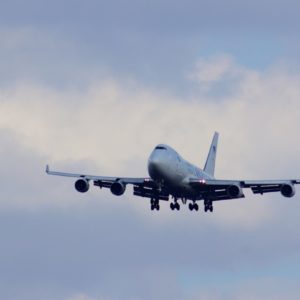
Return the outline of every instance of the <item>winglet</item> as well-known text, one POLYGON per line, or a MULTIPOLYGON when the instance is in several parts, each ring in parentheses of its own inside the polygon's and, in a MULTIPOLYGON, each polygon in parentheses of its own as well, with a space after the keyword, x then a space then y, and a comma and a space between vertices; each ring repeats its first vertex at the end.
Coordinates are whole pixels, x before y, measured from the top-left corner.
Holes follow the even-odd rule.
POLYGON ((216 159, 217 149, 219 134, 218 132, 215 132, 210 148, 208 156, 205 164, 204 171, 208 174, 212 176, 214 176, 215 166, 216 159))
POLYGON ((46 173, 48 174, 50 170, 49 167, 48 163, 46 166, 46 173))

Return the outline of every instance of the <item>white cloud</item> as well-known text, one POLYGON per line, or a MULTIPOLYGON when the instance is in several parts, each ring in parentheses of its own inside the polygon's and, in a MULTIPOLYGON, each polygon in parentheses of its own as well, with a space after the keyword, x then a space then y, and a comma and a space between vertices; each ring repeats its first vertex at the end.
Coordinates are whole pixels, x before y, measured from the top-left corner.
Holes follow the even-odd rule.
POLYGON ((207 59, 200 59, 196 62, 194 71, 189 75, 190 79, 194 80, 200 83, 209 83, 218 81, 223 80, 225 76, 241 74, 240 69, 234 62, 232 58, 226 55, 222 55, 207 59))

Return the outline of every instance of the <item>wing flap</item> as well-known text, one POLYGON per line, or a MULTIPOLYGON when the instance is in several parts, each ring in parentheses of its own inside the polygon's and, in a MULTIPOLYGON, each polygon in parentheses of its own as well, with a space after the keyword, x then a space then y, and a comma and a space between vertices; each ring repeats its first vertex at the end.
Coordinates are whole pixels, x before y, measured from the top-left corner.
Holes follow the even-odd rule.
POLYGON ((260 185, 262 186, 255 186, 251 187, 252 192, 255 194, 261 194, 275 192, 279 192, 281 189, 281 185, 276 185, 266 186, 260 185))
POLYGON ((223 191, 221 194, 220 192, 213 195, 209 198, 212 201, 230 200, 240 199, 241 198, 245 198, 244 194, 243 194, 238 197, 229 197, 227 193, 227 191, 223 191))
POLYGON ((191 186, 198 187, 204 187, 202 188, 208 187, 223 188, 227 187, 231 185, 242 185, 242 181, 232 180, 217 180, 211 179, 207 180, 200 178, 191 178, 190 180, 189 178, 189 183, 191 186))
MULTIPOLYGON (((254 180, 249 180, 243 181, 243 186, 247 188, 249 187, 258 186, 268 186, 277 185, 281 185, 289 183, 289 184, 294 183, 292 184, 297 184, 297 180, 290 179, 290 180, 254 180)), ((300 181, 299 182, 300 184, 300 181)))
POLYGON ((94 186, 98 186, 100 188, 110 188, 113 183, 112 181, 111 181, 95 180, 94 182, 94 186))

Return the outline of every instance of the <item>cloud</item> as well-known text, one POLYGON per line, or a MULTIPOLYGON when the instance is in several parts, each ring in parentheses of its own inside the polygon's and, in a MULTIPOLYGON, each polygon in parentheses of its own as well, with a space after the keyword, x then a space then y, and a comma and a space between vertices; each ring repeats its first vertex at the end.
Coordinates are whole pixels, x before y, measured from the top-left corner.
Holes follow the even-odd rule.
MULTIPOLYGON (((0 192, 0 234, 3 246, 0 257, 0 288, 3 298, 7 298, 12 290, 17 290, 14 299, 24 299, 24 294, 34 294, 36 299, 62 299, 88 297, 99 299, 126 299, 194 299, 227 299, 223 280, 228 277, 233 287, 229 295, 240 295, 240 286, 247 284, 249 277, 255 277, 255 269, 269 277, 268 270, 275 269, 274 280, 285 274, 285 281, 279 292, 290 286, 298 275, 300 245, 297 238, 299 198, 287 199, 272 195, 258 197, 248 194, 246 199, 216 203, 216 211, 212 216, 201 212, 192 215, 184 206, 178 215, 170 211, 166 203, 158 215, 150 211, 148 201, 133 197, 129 189, 124 197, 113 197, 109 191, 100 191, 92 187, 88 194, 81 195, 74 190, 72 179, 45 176, 44 169, 46 163, 60 170, 108 175, 147 176, 146 164, 148 156, 156 144, 162 142, 170 144, 187 159, 199 165, 203 165, 213 132, 217 129, 221 134, 216 176, 223 178, 284 178, 297 177, 300 163, 298 157, 300 146, 296 138, 299 128, 299 75, 277 66, 261 72, 250 70, 231 62, 219 74, 232 74, 237 67, 241 72, 241 80, 231 81, 234 92, 220 99, 201 91, 188 98, 177 97, 169 91, 151 88, 133 80, 121 81, 115 79, 97 80, 83 89, 57 89, 34 82, 12 85, 0 88, 0 157, 2 186, 0 192), (205 286, 210 278, 220 284, 212 293, 205 286), (279 264, 295 265, 292 274, 287 270, 281 271, 279 264), (232 284, 240 277, 239 286, 232 284)), ((202 64, 213 71, 221 60, 212 58, 202 64)), ((226 76, 214 75, 218 82, 226 81, 226 76)), ((256 287, 257 295, 265 295, 256 287)))
POLYGON ((185 84, 182 74, 186 70, 186 66, 191 65, 199 55, 209 55, 222 52, 230 52, 239 61, 260 69, 279 59, 289 59, 293 56, 292 62, 298 58, 296 49, 299 49, 297 30, 299 23, 297 13, 299 5, 291 0, 289 4, 283 1, 271 2, 267 0, 256 4, 247 0, 243 5, 233 0, 225 4, 218 1, 189 1, 183 5, 180 1, 155 1, 150 4, 143 1, 130 1, 125 4, 119 0, 104 4, 96 1, 88 1, 84 4, 79 1, 73 2, 67 1, 63 4, 58 1, 42 4, 37 1, 28 1, 25 6, 21 1, 7 2, 2 5, 0 13, 0 35, 1 39, 0 60, 0 84, 13 82, 30 78, 60 88, 70 85, 77 86, 83 85, 96 76, 101 77, 108 73, 123 79, 131 76, 154 86, 173 88, 178 93, 189 93, 190 87, 185 84), (68 15, 63 13, 63 7, 67 7, 68 15), (272 4, 272 15, 268 12, 272 4), (114 7, 120 7, 117 12, 114 7), (17 5, 18 11, 14 10, 17 5))
POLYGON ((237 72, 236 68, 232 60, 229 56, 219 56, 213 58, 205 59, 201 59, 196 63, 196 67, 194 72, 190 74, 190 79, 194 80, 200 83, 207 83, 214 82, 222 80, 226 76, 235 75, 233 76, 242 75, 237 72))
POLYGON ((282 178, 299 177, 299 70, 298 5, 292 1, 251 1, 218 3, 214 1, 111 1, 106 3, 91 1, 41 2, 30 0, 24 4, 19 1, 2 2, 0 13, 0 242, 0 299, 74 299, 78 300, 157 299, 298 299, 299 265, 299 186, 295 198, 286 199, 278 195, 253 196, 249 190, 246 199, 216 203, 214 215, 200 211, 192 215, 185 206, 175 215, 164 202, 159 214, 149 211, 149 201, 133 197, 129 188, 124 197, 113 197, 109 191, 92 188, 83 196, 75 191, 72 179, 47 176, 44 171, 46 162, 55 169, 108 175, 147 176, 147 158, 154 146, 161 141, 170 144, 187 159, 199 165, 203 165, 213 132, 217 129, 221 134, 217 171, 218 178, 282 178))
MULTIPOLYGON (((232 63, 230 59, 217 57, 216 59, 202 60, 203 77, 206 73, 210 82, 225 80, 223 74, 235 74, 237 68, 241 74, 241 79, 233 83, 234 94, 224 96, 221 102, 201 91, 189 99, 182 99, 164 91, 151 89, 133 81, 121 82, 114 80, 96 81, 84 90, 59 90, 35 84, 22 84, 7 88, 2 88, 0 92, 0 127, 15 135, 18 143, 33 153, 37 154, 52 165, 72 171, 124 176, 147 176, 146 164, 148 156, 155 145, 161 142, 170 144, 189 160, 201 166, 204 161, 212 134, 217 129, 221 134, 219 154, 217 164, 217 176, 223 178, 282 178, 297 177, 297 159, 300 148, 295 141, 299 127, 298 121, 299 101, 299 76, 275 68, 261 72, 253 72, 232 63)), ((276 212, 269 209, 269 204, 263 204, 255 199, 252 204, 246 200, 244 204, 228 203, 219 205, 224 213, 217 219, 237 223, 257 224, 259 220, 266 220, 276 212), (251 205, 257 213, 249 215, 251 205), (240 213, 231 214, 232 210, 240 213)))
POLYGON ((255 74, 255 72, 244 68, 236 63, 233 58, 227 55, 215 55, 217 56, 206 58, 202 58, 197 61, 194 68, 187 76, 188 79, 195 83, 198 90, 197 92, 201 94, 213 97, 217 99, 225 99, 235 95, 236 87, 243 81, 245 76, 250 76, 251 74, 255 74))

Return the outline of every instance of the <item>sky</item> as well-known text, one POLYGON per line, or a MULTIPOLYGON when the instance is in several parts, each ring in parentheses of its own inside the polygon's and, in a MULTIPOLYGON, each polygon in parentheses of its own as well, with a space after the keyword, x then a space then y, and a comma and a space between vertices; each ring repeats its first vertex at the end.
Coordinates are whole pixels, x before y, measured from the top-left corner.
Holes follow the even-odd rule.
POLYGON ((150 211, 149 200, 134 197, 130 186, 123 197, 115 197, 108 191, 91 187, 87 194, 75 192, 73 179, 46 176, 45 165, 49 163, 53 169, 99 175, 147 177, 147 158, 157 143, 170 144, 186 159, 202 168, 214 131, 220 132, 216 177, 224 179, 263 179, 300 178, 300 144, 298 140, 300 105, 299 17, 300 2, 296 1, 242 1, 176 1, 115 0, 111 1, 10 1, 2 0, 0 4, 0 166, 0 298, 16 300, 36 299, 81 300, 138 300, 159 299, 216 300, 299 299, 300 265, 299 213, 300 209, 299 192, 291 199, 275 194, 256 196, 245 190, 246 199, 215 203, 215 213, 191 212, 183 205, 180 212, 171 211, 167 203, 162 203, 160 212, 150 211))

